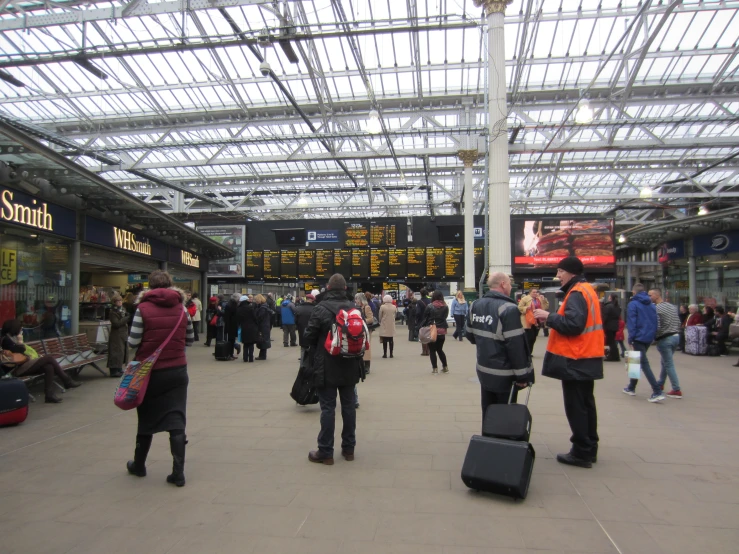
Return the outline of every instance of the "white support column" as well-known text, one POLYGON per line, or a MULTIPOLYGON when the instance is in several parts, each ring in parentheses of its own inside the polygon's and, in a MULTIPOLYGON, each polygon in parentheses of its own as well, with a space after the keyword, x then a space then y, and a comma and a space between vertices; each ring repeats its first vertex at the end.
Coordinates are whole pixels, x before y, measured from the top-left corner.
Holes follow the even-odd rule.
POLYGON ((464 286, 465 292, 474 292, 476 289, 475 268, 474 263, 474 223, 473 219, 474 205, 474 199, 472 173, 472 168, 479 155, 478 150, 462 150, 458 152, 459 159, 464 163, 464 286))
POLYGON ((498 271, 511 274, 510 208, 509 189, 509 171, 507 125, 507 97, 505 61, 504 23, 505 9, 513 0, 475 0, 475 4, 485 8, 488 22, 488 46, 489 124, 490 128, 489 145, 489 231, 489 270, 491 274, 498 271))

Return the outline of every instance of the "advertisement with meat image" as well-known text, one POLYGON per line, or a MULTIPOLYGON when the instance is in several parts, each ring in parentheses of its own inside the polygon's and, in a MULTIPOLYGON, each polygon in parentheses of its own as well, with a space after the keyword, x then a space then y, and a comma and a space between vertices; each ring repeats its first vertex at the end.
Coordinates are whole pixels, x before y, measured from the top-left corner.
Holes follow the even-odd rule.
POLYGON ((587 268, 610 269, 615 266, 614 244, 613 235, 614 224, 612 219, 535 219, 517 218, 512 220, 513 261, 515 270, 538 269, 553 269, 562 258, 569 256, 578 256, 587 268))

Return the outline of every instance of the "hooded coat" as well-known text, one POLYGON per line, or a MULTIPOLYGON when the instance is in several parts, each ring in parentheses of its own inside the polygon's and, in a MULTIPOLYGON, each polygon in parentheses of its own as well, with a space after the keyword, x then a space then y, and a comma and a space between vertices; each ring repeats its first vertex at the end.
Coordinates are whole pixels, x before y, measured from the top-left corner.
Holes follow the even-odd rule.
POLYGON ((127 348, 126 343, 129 332, 129 315, 124 307, 113 307, 109 313, 109 319, 111 323, 111 327, 109 336, 108 363, 108 368, 121 369, 127 361, 127 348))
POLYGON ((648 295, 645 291, 642 291, 632 297, 627 308, 627 319, 626 324, 628 332, 628 340, 630 345, 636 342, 651 344, 654 340, 656 335, 658 323, 656 307, 648 295))
POLYGON ((253 303, 248 301, 242 301, 237 308, 236 316, 238 324, 241 330, 241 342, 245 344, 252 344, 257 342, 259 332, 258 327, 255 307, 253 303))

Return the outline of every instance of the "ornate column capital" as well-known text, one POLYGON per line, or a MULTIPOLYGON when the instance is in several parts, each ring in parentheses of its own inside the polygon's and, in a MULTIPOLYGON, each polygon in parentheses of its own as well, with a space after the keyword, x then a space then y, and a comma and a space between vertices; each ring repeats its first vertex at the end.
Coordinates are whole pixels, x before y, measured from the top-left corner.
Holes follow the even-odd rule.
POLYGON ((461 150, 457 152, 458 156, 463 163, 466 168, 471 168, 474 164, 482 155, 476 150, 461 150))
POLYGON ((478 7, 484 7, 486 15, 490 15, 494 13, 501 13, 505 14, 505 10, 508 5, 512 4, 513 0, 473 0, 474 4, 478 7))

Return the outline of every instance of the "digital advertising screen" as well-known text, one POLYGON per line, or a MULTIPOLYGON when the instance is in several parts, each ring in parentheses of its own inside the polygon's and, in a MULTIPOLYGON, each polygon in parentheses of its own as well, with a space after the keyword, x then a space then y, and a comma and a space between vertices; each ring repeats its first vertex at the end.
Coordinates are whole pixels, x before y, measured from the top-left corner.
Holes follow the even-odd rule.
POLYGON ((511 231, 513 267, 514 272, 524 272, 528 270, 540 270, 553 271, 562 257, 577 256, 584 264, 586 271, 590 269, 611 270, 615 269, 614 234, 614 219, 582 219, 521 217, 511 220, 511 231))
POLYGON ((302 228, 294 228, 290 229, 273 229, 275 236, 278 245, 286 247, 297 247, 304 246, 306 242, 306 230, 302 228))
POLYGON ((370 278, 377 279, 385 279, 388 275, 388 249, 384 248, 373 249, 370 250, 370 278))
POLYGON ((315 278, 321 280, 328 280, 334 273, 334 250, 320 249, 315 251, 315 278))
POLYGON ((264 279, 276 281, 280 280, 281 275, 280 272, 280 250, 263 250, 263 257, 264 279))
POLYGON ((351 249, 334 249, 334 273, 338 273, 342 275, 347 279, 351 277, 352 273, 352 253, 351 249))
POLYGON ((365 279, 369 277, 370 273, 370 253, 369 249, 359 248, 352 249, 351 265, 352 269, 351 276, 352 279, 365 279))
POLYGON ((444 278, 448 280, 462 280, 464 277, 464 247, 452 247, 446 246, 444 257, 445 261, 444 278))
POLYGON ((245 276, 247 280, 260 281, 264 280, 263 257, 263 251, 247 250, 246 253, 245 276))
POLYGON ((245 226, 241 225, 224 225, 211 227, 205 226, 198 226, 197 231, 215 241, 232 250, 236 254, 231 258, 214 260, 210 260, 208 275, 212 277, 244 277, 244 268, 245 262, 244 258, 245 250, 245 226))
POLYGON ((298 278, 301 280, 311 280, 315 279, 316 269, 316 250, 299 249, 298 254, 298 278))

